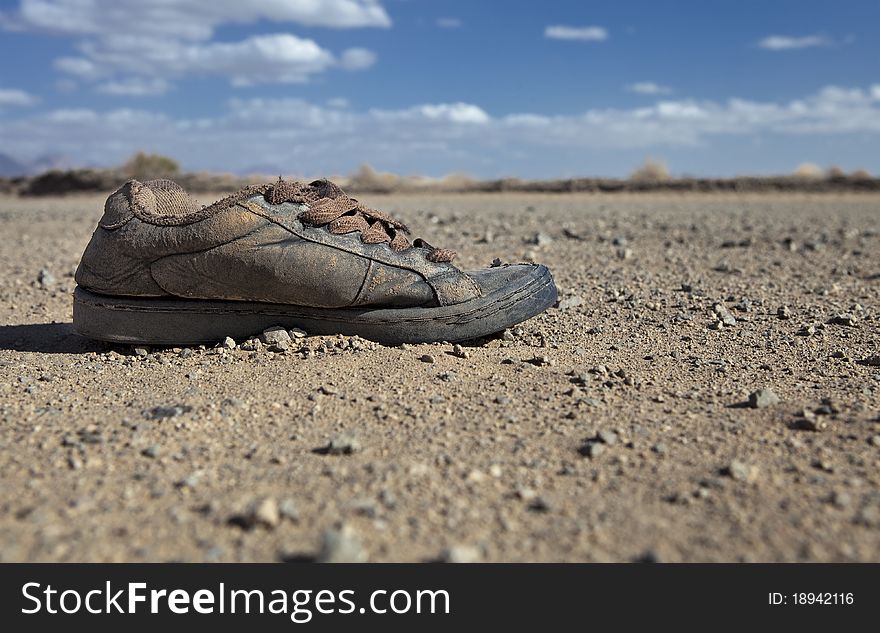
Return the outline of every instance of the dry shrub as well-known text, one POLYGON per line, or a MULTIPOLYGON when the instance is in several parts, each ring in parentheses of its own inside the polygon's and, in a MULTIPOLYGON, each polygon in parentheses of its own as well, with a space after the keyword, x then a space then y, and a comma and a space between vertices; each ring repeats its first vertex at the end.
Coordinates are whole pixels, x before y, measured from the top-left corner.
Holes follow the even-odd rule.
POLYGON ((178 162, 169 157, 158 154, 150 154, 143 152, 138 152, 133 156, 123 165, 122 169, 126 176, 142 181, 163 178, 172 178, 178 174, 180 170, 178 162))
POLYGON ((649 158, 639 167, 630 174, 629 179, 638 182, 658 182, 670 180, 670 173, 666 164, 662 161, 655 160, 649 158))
POLYGON ((477 181, 467 174, 459 172, 455 172, 445 176, 437 183, 437 187, 444 190, 453 191, 468 191, 474 189, 477 181))
POLYGON ((868 180, 872 179, 872 175, 865 169, 858 169, 852 173, 852 178, 859 180, 868 180))
POLYGON ((350 189, 358 191, 379 192, 391 192, 399 189, 401 184, 401 179, 394 174, 389 173, 379 172, 368 164, 363 163, 358 170, 347 179, 347 185, 350 189))
POLYGON ((828 179, 841 179, 846 178, 846 173, 840 166, 834 165, 828 169, 827 174, 828 179))
POLYGON ((806 162, 799 165, 794 171, 792 175, 797 178, 802 179, 819 179, 823 177, 823 171, 819 166, 813 163, 806 162))

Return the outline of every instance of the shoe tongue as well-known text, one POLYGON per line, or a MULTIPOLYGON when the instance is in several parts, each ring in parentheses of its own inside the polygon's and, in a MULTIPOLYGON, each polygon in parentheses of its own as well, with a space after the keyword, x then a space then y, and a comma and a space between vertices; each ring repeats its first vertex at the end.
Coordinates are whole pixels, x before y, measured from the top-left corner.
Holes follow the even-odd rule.
POLYGON ((344 195, 343 190, 335 184, 326 179, 319 179, 310 183, 310 186, 323 198, 327 198, 334 199, 341 195, 344 195))

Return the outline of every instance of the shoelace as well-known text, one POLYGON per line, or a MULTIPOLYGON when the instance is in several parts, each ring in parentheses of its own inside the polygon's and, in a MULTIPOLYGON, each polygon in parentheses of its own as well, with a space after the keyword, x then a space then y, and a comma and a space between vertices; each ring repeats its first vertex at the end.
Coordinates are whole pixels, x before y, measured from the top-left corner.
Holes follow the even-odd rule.
POLYGON ((279 178, 265 194, 267 201, 273 205, 285 202, 305 203, 309 208, 299 216, 300 221, 311 226, 326 226, 331 234, 344 234, 358 232, 363 243, 369 244, 388 243, 392 251, 399 252, 415 247, 428 249, 426 257, 429 261, 440 263, 450 263, 456 255, 455 251, 435 248, 418 238, 411 242, 406 236, 410 231, 405 224, 380 211, 371 208, 346 195, 338 186, 327 180, 318 180, 306 185, 296 182, 285 181, 279 178))

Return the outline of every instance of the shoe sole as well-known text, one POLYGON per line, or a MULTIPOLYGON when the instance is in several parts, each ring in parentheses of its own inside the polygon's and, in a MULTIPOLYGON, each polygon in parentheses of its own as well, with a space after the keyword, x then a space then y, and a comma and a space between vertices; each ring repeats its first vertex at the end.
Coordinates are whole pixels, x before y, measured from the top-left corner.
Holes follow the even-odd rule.
POLYGON ((245 340, 272 326, 302 329, 312 335, 354 335, 385 344, 465 341, 495 333, 539 314, 557 301, 557 291, 549 270, 544 266, 536 265, 531 273, 490 294, 456 305, 428 308, 384 309, 328 309, 252 302, 122 297, 96 294, 77 286, 74 293, 73 324, 77 332, 89 338, 125 344, 184 345, 218 342, 228 336, 238 341, 245 340))

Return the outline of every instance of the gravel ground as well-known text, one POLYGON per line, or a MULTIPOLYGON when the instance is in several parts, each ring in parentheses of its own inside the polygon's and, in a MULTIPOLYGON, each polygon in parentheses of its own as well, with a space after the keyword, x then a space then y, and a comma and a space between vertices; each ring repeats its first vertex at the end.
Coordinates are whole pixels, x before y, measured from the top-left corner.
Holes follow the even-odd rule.
POLYGON ((100 214, 100 197, 0 199, 0 561, 277 561, 338 560, 403 561, 880 561, 880 195, 595 195, 472 194, 425 196, 368 196, 366 202, 399 215, 433 244, 458 250, 463 267, 483 267, 493 261, 539 261, 551 267, 561 290, 561 305, 497 337, 455 347, 447 344, 383 347, 360 339, 296 336, 282 353, 245 341, 221 341, 216 348, 134 350, 83 340, 70 329, 73 270, 100 214))

